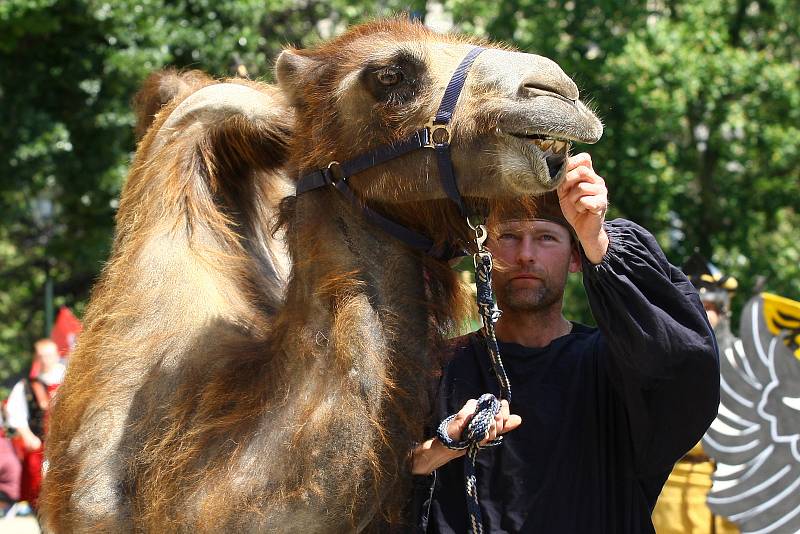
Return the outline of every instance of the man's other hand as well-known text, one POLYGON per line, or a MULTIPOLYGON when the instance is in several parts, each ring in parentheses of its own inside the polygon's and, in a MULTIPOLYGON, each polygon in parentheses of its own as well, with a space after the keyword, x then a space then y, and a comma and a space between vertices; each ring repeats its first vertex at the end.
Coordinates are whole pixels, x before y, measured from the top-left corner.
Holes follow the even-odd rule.
POLYGON ((605 216, 608 206, 608 192, 604 179, 594 171, 590 155, 586 153, 581 153, 568 158, 564 182, 558 187, 557 191, 562 211, 566 219, 574 229, 588 259, 595 264, 600 263, 608 248, 608 237, 603 227, 605 216))
MULTIPOLYGON (((518 427, 522 421, 518 415, 510 414, 508 401, 502 399, 500 412, 495 416, 493 421, 491 422, 487 438, 480 442, 480 445, 485 445, 494 440, 499 436, 518 427)), ((450 437, 455 440, 460 440, 463 433, 467 428, 474 415, 475 410, 477 406, 477 400, 469 399, 448 426, 447 430, 450 437)))
MULTIPOLYGON (((412 474, 426 475, 453 459, 465 455, 466 450, 452 450, 447 448, 438 439, 432 438, 416 446, 412 452, 412 474)), ((503 399, 500 411, 494 418, 490 426, 487 438, 482 441, 480 445, 485 445, 499 436, 517 428, 522 422, 521 416, 510 414, 508 402, 503 399)), ((460 440, 463 433, 474 415, 478 400, 469 399, 448 425, 448 435, 455 440, 460 440)))

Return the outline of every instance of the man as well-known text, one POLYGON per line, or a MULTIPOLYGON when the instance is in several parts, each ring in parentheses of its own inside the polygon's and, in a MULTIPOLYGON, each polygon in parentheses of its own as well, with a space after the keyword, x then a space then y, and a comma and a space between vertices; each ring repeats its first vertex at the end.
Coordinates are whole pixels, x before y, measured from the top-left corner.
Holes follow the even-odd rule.
POLYGON ((682 268, 683 271, 697 290, 711 325, 717 335, 718 346, 732 344, 735 340, 730 328, 730 305, 732 295, 738 287, 738 281, 733 277, 725 274, 717 267, 705 259, 697 250, 691 255, 682 268), (721 335, 725 336, 724 340, 721 335))
POLYGON ((19 381, 11 391, 6 408, 8 416, 8 425, 22 441, 24 452, 20 498, 29 502, 32 507, 36 507, 42 477, 43 441, 46 429, 46 420, 48 409, 54 393, 63 380, 65 369, 61 363, 57 345, 51 339, 41 339, 34 344, 34 362, 39 362, 40 370, 37 376, 31 379, 26 378, 19 381))
MULTIPOLYGON (((595 173, 588 153, 569 158, 566 179, 555 194, 543 198, 533 215, 516 210, 492 216, 488 246, 496 259, 493 286, 502 315, 496 326, 500 352, 511 383, 513 416, 505 402, 491 427, 488 439, 506 433, 502 445, 478 452, 477 485, 485 532, 598 533, 616 534, 653 532, 650 514, 673 464, 698 441, 716 414, 719 396, 717 351, 714 337, 694 288, 680 271, 669 264, 652 236, 636 224, 622 220, 604 222, 608 196, 603 179, 595 173), (598 329, 567 321, 561 311, 567 273, 581 271, 598 329)), ((457 439, 471 417, 476 398, 485 392, 500 393, 481 334, 475 333, 455 341, 453 357, 441 376, 436 420, 458 412, 447 432, 457 439)), ((428 440, 414 449, 412 471, 419 476, 434 472, 435 486, 421 515, 429 533, 468 532, 463 472, 463 452, 447 450, 438 440, 428 440)))

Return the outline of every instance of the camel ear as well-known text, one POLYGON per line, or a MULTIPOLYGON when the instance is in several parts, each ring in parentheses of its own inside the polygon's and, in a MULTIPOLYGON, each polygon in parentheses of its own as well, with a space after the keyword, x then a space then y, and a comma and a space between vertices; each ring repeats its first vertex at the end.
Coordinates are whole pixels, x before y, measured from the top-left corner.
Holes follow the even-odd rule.
POLYGON ((289 49, 284 49, 277 58, 275 70, 277 82, 280 88, 293 107, 302 108, 305 104, 304 92, 303 90, 308 81, 312 80, 315 72, 320 62, 312 58, 298 54, 295 50, 289 49))

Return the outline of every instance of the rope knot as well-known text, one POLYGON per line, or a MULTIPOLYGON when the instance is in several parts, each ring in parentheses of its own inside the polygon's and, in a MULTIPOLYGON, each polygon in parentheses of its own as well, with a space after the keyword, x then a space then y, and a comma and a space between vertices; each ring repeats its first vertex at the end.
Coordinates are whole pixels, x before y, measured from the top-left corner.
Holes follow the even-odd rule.
MULTIPOLYGON (((483 528, 477 488, 476 471, 477 452, 482 448, 496 446, 502 443, 502 436, 482 445, 479 444, 487 439, 493 418, 500 412, 501 402, 493 395, 487 392, 479 398, 473 416, 459 440, 453 440, 446 431, 449 424, 458 414, 450 415, 442 421, 437 429, 437 438, 448 448, 456 450, 467 450, 464 465, 466 500, 470 524, 470 532, 474 534, 483 534, 483 528)), ((509 380, 501 360, 494 327, 501 313, 493 298, 491 283, 491 273, 493 265, 491 251, 483 249, 482 244, 488 234, 482 224, 477 229, 470 224, 476 231, 476 239, 477 251, 473 256, 477 289, 477 303, 482 319, 486 345, 493 369, 500 385, 500 397, 511 403, 511 392, 509 380)))
POLYGON ((472 418, 469 423, 460 440, 455 440, 450 437, 447 430, 449 424, 458 414, 450 415, 442 421, 437 429, 437 437, 448 449, 461 450, 474 447, 478 449, 498 445, 502 442, 502 436, 483 445, 479 444, 488 437, 491 424, 494 418, 500 411, 501 403, 493 394, 486 393, 479 398, 472 418))
POLYGON ((476 474, 476 460, 478 451, 483 448, 496 446, 502 443, 502 435, 483 445, 479 444, 487 438, 492 420, 500 412, 501 402, 493 395, 487 392, 479 398, 472 418, 469 423, 460 440, 452 440, 447 431, 447 427, 457 414, 450 415, 441 422, 437 430, 437 438, 448 448, 456 450, 467 449, 466 458, 464 462, 464 471, 466 487, 467 506, 470 524, 470 533, 475 534, 483 534, 484 530, 478 496, 476 474))

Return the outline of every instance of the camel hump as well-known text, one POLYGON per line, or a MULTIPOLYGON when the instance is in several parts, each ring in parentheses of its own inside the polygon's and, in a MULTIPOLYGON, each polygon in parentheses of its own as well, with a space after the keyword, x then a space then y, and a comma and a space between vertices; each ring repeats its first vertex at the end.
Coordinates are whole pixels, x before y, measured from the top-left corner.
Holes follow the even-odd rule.
MULTIPOLYGON (((171 250, 205 251, 198 257, 219 259, 219 272, 213 277, 258 288, 263 300, 258 309, 271 313, 280 308, 291 263, 283 242, 283 230, 277 228, 280 201, 294 193, 294 184, 284 172, 294 121, 294 114, 277 88, 267 84, 239 79, 218 81, 197 71, 180 72, 167 70, 154 73, 145 82, 135 101, 140 128, 146 129, 124 191, 118 215, 119 226, 131 230, 130 241, 135 244, 141 235, 155 235, 153 228, 185 228, 185 232, 165 237, 174 241, 171 250), (230 274, 231 264, 241 265, 245 272, 230 274), (151 218, 141 217, 143 213, 153 214, 151 218), (242 261, 231 262, 234 257, 242 261)), ((119 232, 118 241, 129 239, 128 232, 119 232)))
POLYGON ((157 113, 167 104, 176 98, 185 96, 207 85, 214 83, 212 78, 199 70, 181 71, 170 68, 153 72, 146 78, 141 87, 134 97, 132 103, 136 116, 135 134, 137 141, 141 139, 152 124, 157 113))

